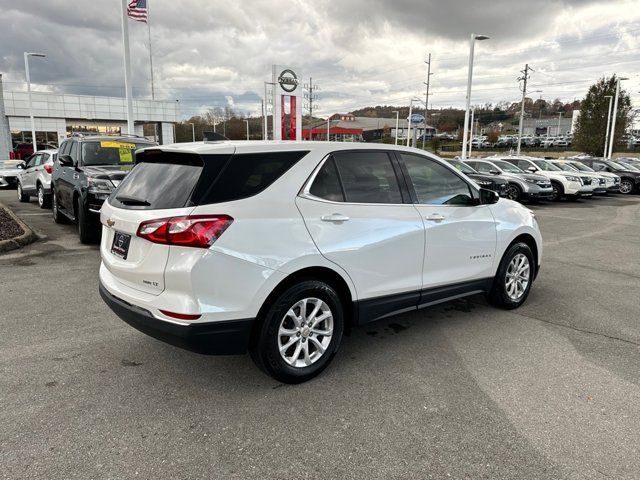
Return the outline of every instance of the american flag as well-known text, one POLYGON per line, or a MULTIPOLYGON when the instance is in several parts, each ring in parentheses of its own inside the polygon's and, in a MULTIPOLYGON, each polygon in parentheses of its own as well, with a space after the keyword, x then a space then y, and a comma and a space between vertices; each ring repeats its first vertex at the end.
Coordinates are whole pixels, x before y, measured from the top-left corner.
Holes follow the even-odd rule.
POLYGON ((127 13, 128 17, 132 19, 140 22, 147 23, 148 17, 147 0, 133 0, 128 4, 127 13))

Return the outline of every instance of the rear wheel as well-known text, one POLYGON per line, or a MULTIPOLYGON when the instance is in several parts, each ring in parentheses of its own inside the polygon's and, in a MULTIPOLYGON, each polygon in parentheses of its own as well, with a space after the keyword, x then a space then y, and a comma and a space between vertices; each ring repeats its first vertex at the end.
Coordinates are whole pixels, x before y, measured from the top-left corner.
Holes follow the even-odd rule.
POLYGON ((51 200, 50 196, 45 194, 44 188, 42 185, 38 185, 37 191, 37 195, 38 203, 39 207, 43 209, 50 207, 50 204, 51 200))
POLYGON ((294 384, 309 380, 324 370, 334 357, 341 342, 344 326, 343 306, 337 293, 330 285, 320 281, 309 280, 297 284, 289 288, 276 299, 267 311, 259 331, 251 345, 251 355, 256 364, 268 374, 281 382, 294 384))
POLYGON ((511 199, 509 200, 519 201, 521 197, 522 193, 521 189, 517 184, 509 183, 506 193, 506 198, 511 199))
POLYGON ((620 183, 619 191, 623 194, 628 194, 632 193, 634 187, 633 182, 629 179, 622 179, 620 183))
POLYGON ((524 303, 530 291, 534 276, 535 270, 535 262, 533 254, 529 246, 522 241, 511 246, 502 258, 491 289, 487 296, 488 301, 495 306, 506 309, 513 309, 518 307, 524 303))
POLYGON ((24 193, 20 182, 18 182, 17 185, 17 195, 19 202, 23 202, 24 203, 29 201, 30 197, 30 196, 24 193))
POLYGON ((100 231, 96 222, 92 222, 86 210, 78 201, 76 210, 77 212, 77 220, 80 242, 84 244, 90 244, 97 243, 100 235, 100 231))

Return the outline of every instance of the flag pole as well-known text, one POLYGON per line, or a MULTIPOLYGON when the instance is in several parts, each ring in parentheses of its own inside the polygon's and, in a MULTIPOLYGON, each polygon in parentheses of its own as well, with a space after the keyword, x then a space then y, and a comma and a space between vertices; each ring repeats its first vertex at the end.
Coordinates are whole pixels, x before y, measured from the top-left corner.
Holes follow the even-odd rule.
POLYGON ((127 129, 129 134, 134 134, 133 104, 132 99, 131 70, 130 60, 129 43, 128 17, 127 14, 127 0, 121 0, 122 12, 122 31, 124 55, 125 90, 127 115, 127 129))
POLYGON ((151 88, 152 100, 155 100, 154 77, 152 54, 151 32, 150 25, 150 2, 151 1, 147 0, 147 16, 148 36, 149 46, 150 68, 151 88))

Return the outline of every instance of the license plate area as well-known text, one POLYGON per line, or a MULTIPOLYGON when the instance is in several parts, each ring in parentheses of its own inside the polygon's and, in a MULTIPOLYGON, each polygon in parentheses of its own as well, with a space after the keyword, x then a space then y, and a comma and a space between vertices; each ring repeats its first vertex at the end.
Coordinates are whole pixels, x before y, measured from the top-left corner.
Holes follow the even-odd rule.
POLYGON ((127 259, 131 239, 131 235, 124 233, 115 231, 114 234, 111 250, 111 253, 125 260, 127 259))

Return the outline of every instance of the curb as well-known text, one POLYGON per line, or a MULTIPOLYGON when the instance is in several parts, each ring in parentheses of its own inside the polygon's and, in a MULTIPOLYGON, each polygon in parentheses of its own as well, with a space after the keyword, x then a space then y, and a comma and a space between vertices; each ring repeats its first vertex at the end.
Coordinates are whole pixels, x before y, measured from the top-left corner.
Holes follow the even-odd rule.
POLYGON ((16 222, 23 229, 24 233, 17 237, 0 241, 0 254, 16 249, 17 249, 32 243, 39 239, 38 235, 27 225, 22 220, 17 217, 13 211, 0 202, 0 208, 3 208, 16 222))

